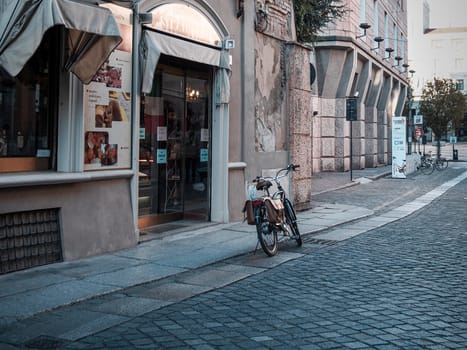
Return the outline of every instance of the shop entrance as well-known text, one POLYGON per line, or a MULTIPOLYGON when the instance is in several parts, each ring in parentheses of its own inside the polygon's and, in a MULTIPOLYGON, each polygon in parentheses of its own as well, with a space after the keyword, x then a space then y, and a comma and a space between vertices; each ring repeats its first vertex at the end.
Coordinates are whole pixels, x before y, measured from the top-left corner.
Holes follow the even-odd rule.
POLYGON ((139 201, 139 227, 145 227, 177 220, 209 220, 210 206, 210 179, 211 175, 210 138, 210 123, 211 119, 210 106, 211 72, 209 66, 201 65, 183 69, 167 63, 168 57, 161 57, 154 79, 152 92, 143 98, 140 131, 139 201))

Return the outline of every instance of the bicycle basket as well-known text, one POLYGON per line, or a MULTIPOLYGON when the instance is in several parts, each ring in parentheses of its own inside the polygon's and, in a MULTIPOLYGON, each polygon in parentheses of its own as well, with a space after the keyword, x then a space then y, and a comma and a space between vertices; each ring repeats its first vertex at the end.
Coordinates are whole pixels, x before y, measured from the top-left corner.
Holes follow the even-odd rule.
POLYGON ((282 201, 278 199, 265 198, 264 200, 266 208, 270 222, 278 224, 282 224, 284 208, 282 201))
POLYGON ((245 203, 243 210, 247 224, 251 225, 255 225, 256 224, 254 208, 257 206, 262 204, 262 199, 256 199, 252 200, 247 200, 245 203))

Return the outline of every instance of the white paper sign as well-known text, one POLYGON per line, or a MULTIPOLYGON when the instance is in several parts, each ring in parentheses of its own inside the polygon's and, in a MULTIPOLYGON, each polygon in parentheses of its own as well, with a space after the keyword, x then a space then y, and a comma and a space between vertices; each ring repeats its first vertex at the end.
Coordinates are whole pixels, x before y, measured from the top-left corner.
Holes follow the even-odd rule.
POLYGON ((157 129, 157 140, 160 141, 167 141, 167 127, 165 126, 158 126, 157 129))
POLYGON ((201 130, 200 141, 203 142, 209 142, 209 129, 203 128, 201 130))

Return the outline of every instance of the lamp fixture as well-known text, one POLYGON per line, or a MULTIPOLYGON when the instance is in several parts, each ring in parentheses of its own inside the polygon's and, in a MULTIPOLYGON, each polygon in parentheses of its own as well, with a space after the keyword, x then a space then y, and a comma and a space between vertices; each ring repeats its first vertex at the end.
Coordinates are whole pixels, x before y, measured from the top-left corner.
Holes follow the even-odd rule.
POLYGON ((370 51, 379 49, 380 47, 380 43, 384 41, 384 38, 380 37, 381 36, 376 36, 374 39, 374 40, 377 44, 377 47, 371 48, 370 51))
POLYGON ((407 68, 409 67, 409 64, 405 63, 401 66, 404 68, 404 73, 407 72, 407 68))
POLYGON ((389 47, 388 46, 385 50, 388 54, 388 56, 383 58, 383 60, 387 60, 387 59, 391 58, 391 54, 394 50, 393 48, 389 47))
POLYGON ((409 70, 409 72, 411 75, 412 78, 413 76, 413 75, 416 71, 412 69, 413 70, 409 70))
POLYGON ((402 57, 398 56, 394 57, 394 59, 395 59, 397 63, 396 64, 391 67, 393 68, 399 66, 400 62, 402 59, 402 57))
POLYGON ((370 24, 366 23, 360 23, 359 27, 362 29, 363 29, 363 34, 359 35, 356 36, 357 39, 362 37, 366 36, 366 30, 370 28, 371 26, 370 24))

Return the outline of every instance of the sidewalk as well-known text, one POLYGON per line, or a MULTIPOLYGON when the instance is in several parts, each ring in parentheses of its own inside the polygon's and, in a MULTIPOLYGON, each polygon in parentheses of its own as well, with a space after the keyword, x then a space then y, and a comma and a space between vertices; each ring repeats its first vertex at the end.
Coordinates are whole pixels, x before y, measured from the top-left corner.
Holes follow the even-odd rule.
MULTIPOLYGON (((192 271, 216 262, 254 252, 257 242, 255 228, 244 223, 210 225, 199 229, 176 233, 162 235, 158 238, 146 241, 133 248, 81 260, 52 264, 0 276, 0 328, 10 326, 17 321, 33 316, 42 312, 99 296, 120 291, 124 289, 192 271)), ((320 204, 310 210, 298 213, 300 229, 304 236, 318 232, 372 215, 372 210, 351 205, 335 204, 320 204)), ((350 173, 325 173, 313 179, 313 187, 322 192, 355 185, 363 181, 368 181, 390 174, 390 167, 353 171, 354 182, 350 182, 350 173)), ((256 260, 261 259, 264 266, 288 258, 285 253, 274 259, 267 258, 260 248, 254 255, 256 260)))

